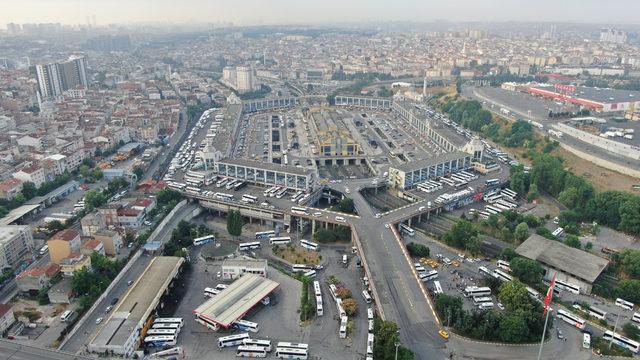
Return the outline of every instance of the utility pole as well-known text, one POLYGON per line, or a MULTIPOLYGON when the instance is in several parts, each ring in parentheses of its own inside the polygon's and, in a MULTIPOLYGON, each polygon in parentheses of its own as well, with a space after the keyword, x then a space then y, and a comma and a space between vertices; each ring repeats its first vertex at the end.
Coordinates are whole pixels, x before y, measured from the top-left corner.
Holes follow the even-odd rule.
POLYGON ((398 358, 398 349, 400 345, 399 341, 398 343, 397 341, 395 344, 395 360, 399 359, 398 358))
POLYGON ((537 359, 540 360, 541 358, 542 351, 545 337, 546 333, 548 320, 550 311, 547 311, 546 314, 543 331, 542 337, 541 341, 538 355, 537 359))
POLYGON ((614 325, 613 333, 610 340, 608 348, 611 349, 612 345, 613 339, 615 335, 618 323, 619 317, 620 316, 618 312, 616 319, 616 321, 614 325))

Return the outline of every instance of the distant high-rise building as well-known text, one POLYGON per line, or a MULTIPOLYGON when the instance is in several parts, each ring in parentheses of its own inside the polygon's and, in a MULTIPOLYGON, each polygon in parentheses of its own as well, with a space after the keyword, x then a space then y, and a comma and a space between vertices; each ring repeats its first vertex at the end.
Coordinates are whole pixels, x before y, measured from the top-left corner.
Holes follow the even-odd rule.
POLYGON ((247 66, 240 66, 236 68, 236 90, 241 93, 245 92, 249 92, 253 91, 254 87, 254 81, 252 68, 247 66))
POLYGON ((611 42, 621 44, 627 42, 627 34, 623 30, 619 30, 610 28, 603 28, 600 32, 600 42, 611 42))
POLYGON ((17 34, 21 32, 22 28, 20 24, 12 23, 8 23, 7 26, 7 32, 10 34, 17 34))
POLYGON ((88 87, 88 82, 86 72, 86 61, 84 56, 73 56, 67 60, 59 63, 41 64, 36 65, 36 76, 39 92, 41 99, 49 99, 57 97, 67 90, 88 87))
POLYGON ((131 40, 129 35, 102 35, 94 38, 88 39, 84 47, 91 50, 102 51, 126 51, 130 50, 131 46, 131 40))

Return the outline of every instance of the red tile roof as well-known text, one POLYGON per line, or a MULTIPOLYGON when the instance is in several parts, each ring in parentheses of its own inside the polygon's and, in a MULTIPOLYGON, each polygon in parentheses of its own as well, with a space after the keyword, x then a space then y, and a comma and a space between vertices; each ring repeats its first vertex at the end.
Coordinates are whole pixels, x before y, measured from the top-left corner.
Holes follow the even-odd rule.
POLYGON ((2 317, 8 312, 12 309, 12 306, 8 304, 0 304, 0 317, 2 317))
POLYGON ((71 241, 75 239, 75 238, 79 236, 79 232, 77 230, 73 229, 66 229, 60 231, 53 235, 52 240, 56 240, 71 241))

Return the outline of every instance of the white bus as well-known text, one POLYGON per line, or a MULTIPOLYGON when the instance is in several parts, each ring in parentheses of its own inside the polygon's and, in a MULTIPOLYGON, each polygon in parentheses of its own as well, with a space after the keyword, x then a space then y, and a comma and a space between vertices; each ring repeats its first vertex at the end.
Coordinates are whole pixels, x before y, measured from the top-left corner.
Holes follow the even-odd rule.
POLYGON ((400 231, 410 236, 414 236, 415 234, 415 230, 403 223, 400 223, 399 228, 400 226, 400 231))
POLYGON ((269 197, 271 193, 277 190, 277 187, 273 186, 275 187, 271 187, 267 189, 263 192, 264 197, 269 197))
POLYGON ((507 201, 505 200, 500 199, 495 202, 495 205, 500 205, 512 210, 516 208, 517 208, 518 205, 507 201))
POLYGON ((287 192, 287 188, 286 187, 282 187, 277 193, 276 191, 275 197, 279 199, 285 196, 287 192))
POLYGON ((503 195, 499 194, 493 194, 489 195, 485 195, 483 196, 483 200, 488 203, 494 203, 499 200, 502 199, 503 195))
POLYGON ((187 185, 186 190, 189 193, 196 194, 200 194, 201 190, 200 188, 192 187, 193 186, 188 186, 187 185))
POLYGON ((301 239, 300 242, 301 246, 306 249, 308 250, 315 251, 319 251, 319 244, 303 239, 301 239))
POLYGON ((153 323, 153 324, 168 323, 179 323, 181 328, 184 324, 183 318, 156 318, 153 323))
POLYGON ((317 316, 323 316, 323 303, 322 298, 320 295, 316 295, 316 304, 317 316))
POLYGON ((303 272, 303 276, 305 276, 311 278, 315 277, 317 274, 316 270, 310 270, 308 271, 304 273, 303 272))
POLYGON ((438 277, 438 273, 436 270, 432 270, 427 273, 419 273, 419 276, 422 281, 429 281, 437 278, 438 277))
POLYGON ((373 356, 374 338, 374 334, 370 333, 368 333, 367 344, 367 348, 366 352, 367 356, 373 356))
POLYGON ((497 268, 494 272, 494 277, 504 282, 508 282, 513 280, 513 277, 510 275, 498 269, 497 268))
POLYGON ((296 264, 292 265, 292 271, 294 272, 307 271, 313 269, 313 266, 304 264, 296 264))
POLYGON ((257 240, 261 240, 269 238, 275 236, 276 234, 274 230, 267 230, 269 231, 256 232, 255 235, 255 239, 257 240))
POLYGON ((233 326, 236 328, 240 331, 247 331, 254 332, 254 333, 259 331, 259 325, 260 324, 241 319, 234 321, 233 326))
POLYGON ((489 218, 492 214, 486 211, 481 211, 478 213, 480 218, 485 220, 489 218))
POLYGON ((491 186, 498 185, 500 181, 499 179, 490 179, 485 181, 485 186, 491 186))
POLYGON ((39 251, 40 256, 41 255, 45 255, 48 251, 48 245, 44 245, 39 251))
POLYGON ((607 330, 602 337, 606 341, 612 341, 618 345, 631 351, 634 353, 638 353, 640 350, 640 343, 627 338, 617 333, 614 334, 612 331, 607 330))
POLYGON ((488 213, 490 215, 498 214, 501 212, 492 207, 490 208, 489 206, 485 206, 485 208, 484 212, 488 213))
POLYGON ((276 347, 276 357, 283 359, 292 359, 305 360, 308 358, 307 349, 292 348, 276 347))
POLYGON ((558 318, 563 320, 569 324, 574 326, 582 330, 586 327, 586 321, 583 319, 567 311, 562 309, 558 309, 556 313, 558 318))
POLYGON ((589 315, 593 316, 601 320, 605 319, 606 317, 607 312, 603 310, 593 306, 591 306, 588 310, 589 315))
POLYGON ((615 302, 615 305, 628 310, 633 310, 634 308, 634 304, 621 298, 617 298, 615 302))
POLYGON ((502 269, 508 272, 511 272, 510 263, 506 261, 502 260, 497 260, 497 267, 502 269))
POLYGON ((534 299, 534 300, 538 300, 540 299, 540 295, 539 292, 530 287, 527 286, 526 288, 528 293, 529 293, 530 297, 534 299))
POLYGON ((632 321, 638 324, 640 324, 640 313, 637 313, 635 311, 632 317, 632 321))
POLYGON ((251 250, 258 249, 261 247, 261 243, 259 242, 246 242, 244 243, 240 243, 239 245, 239 249, 242 251, 246 251, 251 250))
POLYGON ((152 327, 154 329, 181 329, 181 325, 178 323, 155 323, 157 324, 153 324, 152 327))
POLYGON ((226 190, 230 190, 234 188, 235 185, 243 181, 241 180, 236 179, 236 180, 231 181, 226 184, 225 187, 226 190))
POLYGON ((478 305, 482 303, 487 303, 492 302, 492 298, 487 296, 483 296, 479 297, 473 297, 473 299, 474 305, 478 305))
POLYGON ((302 215, 308 215, 308 211, 306 208, 300 207, 291 207, 291 211, 293 214, 302 215))
POLYGON ((74 311, 72 310, 66 310, 61 316, 60 318, 62 322, 66 322, 71 318, 74 313, 74 311))
POLYGON ((589 349, 591 344, 591 335, 588 333, 583 333, 583 348, 589 349))
POLYGON ((178 327, 174 329, 168 328, 153 328, 148 330, 146 334, 149 335, 177 335, 179 331, 178 327))
POLYGON ((298 191, 298 192, 294 194, 291 198, 292 202, 297 202, 300 198, 304 196, 304 193, 302 191, 298 191))
POLYGON ((441 285, 439 281, 434 281, 434 292, 435 294, 439 294, 443 293, 443 291, 441 285))
POLYGON ((271 237, 269 240, 270 245, 285 245, 291 243, 291 238, 289 237, 271 237))
POLYGON ((492 211, 496 213, 500 213, 504 210, 492 205, 486 205, 485 208, 486 211, 490 212, 492 211))
POLYGON ((507 206, 501 204, 497 202, 491 205, 492 206, 503 211, 507 211, 512 209, 511 208, 507 206))
POLYGON ((507 188, 501 190, 501 193, 512 200, 513 201, 516 199, 518 194, 512 190, 507 188))
POLYGON ((154 335, 152 336, 148 336, 144 338, 144 345, 147 347, 159 347, 161 348, 169 346, 175 346, 177 337, 173 335, 154 335))
POLYGON ((288 348, 301 349, 307 351, 309 346, 305 343, 298 343, 282 342, 278 342, 277 344, 277 348, 288 348))
POLYGON ((374 312, 372 308, 368 308, 367 311, 367 319, 370 320, 374 320, 374 312))
POLYGON ((553 231, 552 234, 552 235, 557 237, 561 236, 564 232, 564 229, 561 227, 559 227, 553 231))
POLYGON ((464 290, 464 296, 467 297, 473 297, 473 298, 477 297, 490 296, 491 294, 491 290, 489 287, 485 287, 469 286, 471 287, 466 287, 464 290))
POLYGON ((239 345, 236 352, 236 357, 241 357, 260 358, 264 358, 267 356, 267 352, 264 347, 248 345, 239 345))
POLYGON ((233 197, 235 197, 231 194, 221 193, 219 192, 214 194, 214 197, 220 200, 229 201, 233 200, 233 197))
POLYGON ((259 199, 255 196, 247 194, 246 194, 242 196, 241 201, 252 204, 252 203, 256 203, 258 200, 259 199))
POLYGON ((240 333, 242 334, 238 334, 222 337, 221 336, 218 340, 218 347, 220 348, 237 346, 243 344, 244 339, 249 339, 250 337, 248 333, 240 333))
POLYGON ((222 291, 214 288, 205 287, 204 292, 204 297, 208 297, 209 298, 213 297, 217 295, 222 291))
POLYGON ((313 282, 314 290, 314 294, 317 296, 321 296, 321 289, 319 281, 315 281, 313 282))
POLYGON ((481 267, 478 267, 478 271, 484 275, 487 276, 494 276, 493 272, 492 272, 487 268, 483 266, 479 266, 481 267))
POLYGON ((479 303, 477 306, 479 310, 489 310, 494 308, 494 303, 492 302, 481 302, 483 303, 479 303))
POLYGON ((272 350, 271 340, 253 339, 244 339, 243 341, 243 345, 248 346, 256 346, 264 348, 267 352, 271 352, 272 350))
POLYGON ((193 240, 193 245, 196 246, 197 246, 209 243, 215 241, 215 239, 214 235, 207 235, 209 236, 200 237, 193 240))
POLYGON ((556 279, 555 281, 555 285, 562 290, 563 290, 569 291, 575 294, 579 294, 580 292, 580 287, 574 284, 556 279))
POLYGON ((218 188, 220 188, 226 185, 230 180, 229 178, 224 178, 220 180, 219 180, 215 183, 215 187, 218 188))

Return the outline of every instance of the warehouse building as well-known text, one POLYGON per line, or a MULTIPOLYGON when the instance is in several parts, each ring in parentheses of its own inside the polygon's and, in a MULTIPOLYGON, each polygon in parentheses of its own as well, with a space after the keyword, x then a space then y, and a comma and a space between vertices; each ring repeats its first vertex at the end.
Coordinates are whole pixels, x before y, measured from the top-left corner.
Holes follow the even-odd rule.
POLYGON ((262 162, 244 159, 232 159, 229 158, 220 160, 216 165, 218 175, 228 177, 245 180, 252 183, 260 185, 271 186, 276 185, 305 191, 311 187, 313 182, 311 173, 303 168, 292 166, 262 162))
POLYGON ((557 280, 570 283, 579 286, 581 293, 590 294, 592 289, 592 285, 608 265, 609 260, 579 249, 574 248, 557 241, 551 240, 536 234, 533 234, 515 250, 518 255, 537 261, 542 265, 545 271, 544 279, 551 280, 555 275, 557 280))
POLYGON ((571 104, 599 112, 610 112, 634 110, 640 106, 640 91, 634 91, 605 88, 585 87, 580 87, 572 85, 554 84, 556 85, 542 84, 532 85, 527 88, 528 93, 557 101, 571 104))
POLYGON ((222 268, 222 278, 225 280, 233 280, 245 274, 253 274, 265 277, 267 276, 267 260, 263 259, 227 259, 223 261, 222 268))

